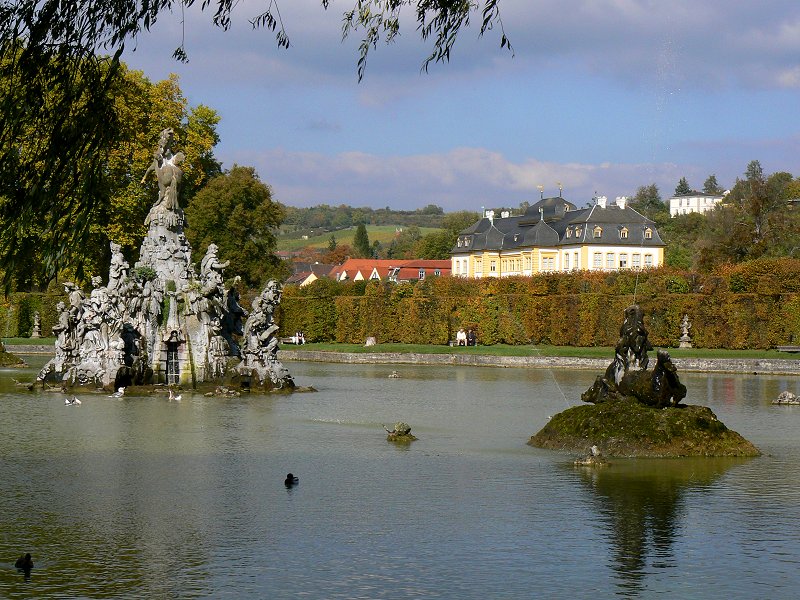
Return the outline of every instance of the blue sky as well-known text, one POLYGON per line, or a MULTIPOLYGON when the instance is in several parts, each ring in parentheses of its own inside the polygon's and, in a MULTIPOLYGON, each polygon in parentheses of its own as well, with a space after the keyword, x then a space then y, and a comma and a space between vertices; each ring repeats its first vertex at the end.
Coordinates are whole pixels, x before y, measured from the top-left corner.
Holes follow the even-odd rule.
POLYGON ((317 0, 284 0, 278 3, 292 46, 287 50, 277 48, 271 32, 252 29, 248 20, 267 3, 242 0, 234 10, 232 28, 225 33, 211 25, 212 12, 201 13, 197 7, 162 16, 152 31, 129 43, 123 60, 155 81, 175 72, 191 104, 206 104, 219 112, 221 142, 215 151, 227 169, 235 163, 254 166, 280 202, 294 206, 325 204, 413 209, 433 203, 450 210, 479 210, 483 206, 512 206, 539 198, 539 184, 547 195, 555 195, 561 182, 564 197, 581 207, 597 195, 633 195, 639 186, 655 183, 667 199, 682 175, 698 190, 711 172, 729 188, 751 159, 759 159, 766 172, 786 171, 800 176, 800 4, 795 0, 750 1, 564 0, 500 0, 504 28, 514 47, 514 56, 499 47, 499 31, 478 38, 476 26, 461 32, 449 63, 432 65, 427 74, 419 71, 428 50, 418 38, 413 13, 406 11, 399 41, 371 52, 364 81, 356 81, 357 36, 341 42, 341 17, 354 0, 334 0, 326 12, 317 0), (174 62, 171 52, 181 43, 182 29, 189 63, 174 62))

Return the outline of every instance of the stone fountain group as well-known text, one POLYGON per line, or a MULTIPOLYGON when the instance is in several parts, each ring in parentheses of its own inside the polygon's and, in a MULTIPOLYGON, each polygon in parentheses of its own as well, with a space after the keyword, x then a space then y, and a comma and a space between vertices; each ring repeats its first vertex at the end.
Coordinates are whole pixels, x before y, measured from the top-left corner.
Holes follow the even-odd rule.
POLYGON ((196 387, 200 384, 253 386, 268 390, 294 388, 293 378, 277 358, 278 340, 274 313, 281 300, 280 284, 271 280, 254 300, 250 312, 240 306, 239 277, 226 284, 223 273, 230 263, 219 258, 217 245, 210 244, 200 264, 199 275, 191 261, 192 249, 184 233, 186 221, 177 199, 183 171, 179 166, 184 157, 182 152, 173 153, 174 131, 167 129, 162 132, 153 161, 145 174, 155 173, 159 189, 158 198, 145 220, 148 230, 141 247, 139 259, 131 269, 118 244, 112 242, 108 282, 104 286, 101 277, 92 277, 92 289, 88 295, 72 281, 64 284, 67 300, 58 304, 58 323, 52 328, 55 336, 55 357, 44 366, 38 376, 38 382, 55 381, 66 387, 100 387, 113 390, 131 385, 163 384, 196 387))

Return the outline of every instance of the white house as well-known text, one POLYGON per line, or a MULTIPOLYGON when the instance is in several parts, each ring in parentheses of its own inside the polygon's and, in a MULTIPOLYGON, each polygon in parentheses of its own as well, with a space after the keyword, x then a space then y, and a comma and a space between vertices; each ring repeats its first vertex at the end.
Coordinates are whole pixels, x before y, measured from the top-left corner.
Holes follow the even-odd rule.
POLYGON ((674 196, 669 199, 670 216, 673 217, 680 214, 699 213, 704 213, 711 210, 720 203, 729 192, 727 191, 722 194, 709 194, 698 192, 693 192, 688 195, 674 196))

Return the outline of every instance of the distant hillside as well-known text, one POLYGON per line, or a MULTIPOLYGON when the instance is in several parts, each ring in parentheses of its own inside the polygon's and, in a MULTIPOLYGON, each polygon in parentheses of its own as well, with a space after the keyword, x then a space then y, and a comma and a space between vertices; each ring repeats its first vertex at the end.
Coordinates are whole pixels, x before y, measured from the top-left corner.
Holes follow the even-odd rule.
MULTIPOLYGON (((320 229, 305 232, 299 231, 281 234, 277 240, 277 250, 282 251, 294 251, 309 247, 321 249, 327 249, 329 244, 331 235, 335 236, 337 244, 346 244, 352 246, 356 229, 355 225, 351 227, 335 231, 324 231, 320 229)), ((401 229, 408 229, 400 225, 366 225, 368 235, 371 243, 377 241, 384 246, 388 246, 401 229)), ((442 230, 434 227, 419 227, 419 232, 422 236, 442 230)))
POLYGON ((444 217, 444 211, 440 206, 432 205, 411 211, 393 210, 388 207, 379 209, 341 205, 335 206, 324 205, 302 208, 287 206, 285 219, 281 228, 281 233, 301 232, 305 234, 323 229, 328 230, 342 230, 360 223, 370 226, 392 226, 405 227, 416 226, 422 228, 441 228, 444 217))

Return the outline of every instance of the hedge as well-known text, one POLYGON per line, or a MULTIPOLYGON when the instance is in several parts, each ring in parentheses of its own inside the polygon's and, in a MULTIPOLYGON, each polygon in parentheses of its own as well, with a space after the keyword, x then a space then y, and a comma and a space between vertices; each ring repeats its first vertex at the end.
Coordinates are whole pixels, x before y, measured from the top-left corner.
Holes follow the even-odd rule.
POLYGON ((624 308, 635 301, 643 307, 652 344, 663 347, 678 346, 684 313, 689 316, 693 346, 700 348, 763 349, 800 342, 800 259, 768 259, 728 267, 707 275, 664 268, 635 273, 630 271, 612 273, 588 272, 541 274, 537 276, 483 279, 433 278, 417 283, 362 282, 342 284, 322 280, 304 288, 286 286, 279 321, 284 332, 304 331, 308 340, 362 343, 370 335, 381 341, 440 345, 452 340, 460 327, 477 329, 479 342, 486 345, 536 343, 577 346, 606 346, 616 344, 624 308))
MULTIPOLYGON (((539 343, 574 346, 607 346, 616 344, 624 308, 635 301, 643 307, 651 342, 659 347, 677 346, 680 337, 683 314, 690 316, 692 344, 697 348, 766 349, 779 345, 800 343, 800 259, 763 259, 700 274, 665 268, 639 272, 580 272, 541 274, 530 277, 471 279, 437 276, 414 284, 371 281, 337 283, 323 278, 303 288, 286 286, 276 317, 284 336, 302 330, 308 341, 363 343, 369 335, 380 341, 422 344, 446 344, 461 327, 476 329, 480 344, 508 344, 539 343)), ((18 293, 8 296, 0 305, 0 325, 3 338, 29 336, 35 310, 40 311, 43 335, 49 335, 57 319, 55 305, 66 297, 53 294, 18 293)), ((247 309, 256 291, 242 292, 242 304, 247 309)))

